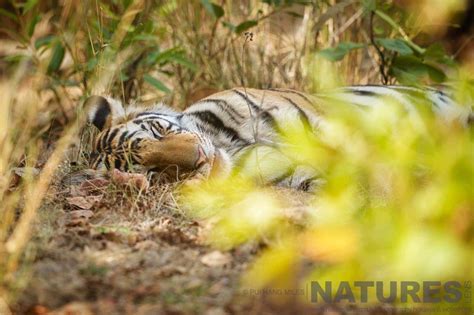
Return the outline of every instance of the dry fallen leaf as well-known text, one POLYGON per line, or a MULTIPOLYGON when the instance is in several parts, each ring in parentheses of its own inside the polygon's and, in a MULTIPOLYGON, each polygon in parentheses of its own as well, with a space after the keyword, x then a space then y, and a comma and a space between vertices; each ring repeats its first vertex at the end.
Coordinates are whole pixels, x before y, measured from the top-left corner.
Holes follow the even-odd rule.
POLYGON ((203 314, 208 315, 224 315, 229 314, 221 307, 211 307, 203 314))
POLYGON ((59 309, 58 309, 49 313, 52 315, 93 315, 94 313, 90 304, 82 302, 72 302, 68 304, 67 304, 59 309))
POLYGON ((80 186, 80 190, 85 193, 86 193, 105 187, 109 185, 109 180, 102 178, 94 178, 96 179, 87 180, 83 182, 80 186))
POLYGON ((83 169, 66 175, 61 179, 61 183, 66 186, 77 185, 79 185, 86 181, 90 181, 96 179, 103 179, 105 175, 106 177, 106 172, 105 172, 101 170, 87 169, 83 169))
POLYGON ((69 187, 69 194, 73 197, 82 196, 86 196, 87 194, 82 191, 78 185, 74 185, 69 187))
POLYGON ((35 315, 47 315, 49 312, 47 308, 45 306, 41 305, 37 305, 33 307, 32 312, 35 315))
POLYGON ((103 188, 108 186, 110 182, 109 180, 102 178, 95 178, 97 179, 86 180, 81 183, 82 184, 77 185, 73 185, 69 186, 69 194, 73 197, 81 196, 84 197, 89 195, 92 193, 98 193, 103 192, 103 188))
POLYGON ((89 210, 76 210, 74 211, 69 212, 69 214, 71 217, 72 218, 85 218, 90 219, 94 214, 95 213, 89 210))
POLYGON ((198 228, 196 240, 197 244, 205 245, 208 244, 209 238, 209 236, 213 229, 216 224, 219 220, 217 217, 211 218, 213 217, 201 220, 197 220, 198 228))
POLYGON ((158 244, 154 241, 150 240, 144 240, 135 244, 133 248, 135 250, 141 251, 145 251, 158 250, 159 248, 158 244))
POLYGON ((230 263, 231 259, 231 255, 226 253, 223 253, 219 251, 213 251, 201 257, 200 261, 205 265, 211 267, 217 267, 226 265, 230 263))
POLYGON ((163 311, 163 306, 158 304, 145 304, 147 303, 139 305, 136 311, 136 315, 143 315, 158 314, 162 314, 166 313, 163 311))
POLYGON ((89 223, 89 219, 95 214, 92 211, 88 210, 74 210, 76 211, 71 211, 66 214, 64 220, 64 224, 69 227, 79 226, 83 226, 89 223))
POLYGON ((40 170, 36 168, 30 167, 16 167, 18 168, 13 168, 14 173, 20 177, 24 177, 25 175, 30 174, 33 176, 37 176, 40 172, 40 170))
POLYGON ((103 195, 98 195, 94 196, 82 196, 70 197, 66 198, 69 204, 75 206, 76 206, 82 209, 91 209, 95 203, 97 203, 101 201, 103 197, 103 195))
POLYGON ((134 187, 145 191, 149 188, 149 182, 144 174, 136 173, 130 173, 122 172, 116 169, 115 168, 112 172, 111 177, 114 182, 119 185, 128 186, 134 187))
POLYGON ((14 189, 19 183, 21 179, 22 178, 26 176, 30 176, 34 177, 38 175, 39 175, 40 171, 38 168, 28 167, 19 167, 11 169, 13 171, 9 185, 9 189, 14 189))
POLYGON ((229 284, 229 279, 224 277, 215 283, 210 286, 208 292, 211 295, 216 295, 224 291, 227 286, 228 288, 229 284))

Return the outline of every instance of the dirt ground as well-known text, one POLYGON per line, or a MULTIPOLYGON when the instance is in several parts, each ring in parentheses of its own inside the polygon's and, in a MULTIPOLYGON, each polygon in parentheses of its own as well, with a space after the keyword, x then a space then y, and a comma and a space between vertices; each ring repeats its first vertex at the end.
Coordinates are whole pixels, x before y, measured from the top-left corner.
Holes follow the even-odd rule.
POLYGON ((59 314, 77 314, 72 309, 77 309, 78 314, 125 314, 192 313, 222 314, 236 293, 239 276, 256 252, 256 245, 247 245, 228 253, 216 251, 204 245, 201 234, 202 226, 184 215, 175 200, 172 184, 151 187, 144 195, 134 188, 120 187, 97 180, 84 189, 84 181, 72 179, 75 183, 71 185, 64 183, 52 187, 48 200, 40 211, 32 245, 35 255, 31 268, 32 279, 18 302, 16 312, 42 314, 54 310, 59 314))
MULTIPOLYGON (((210 226, 208 222, 199 222, 186 215, 177 201, 176 188, 183 183, 153 185, 145 192, 139 190, 136 185, 123 185, 119 182, 102 178, 97 178, 86 171, 72 172, 69 166, 64 166, 50 190, 46 202, 39 211, 30 250, 34 257, 27 269, 30 274, 29 283, 14 307, 15 314, 32 314, 36 315, 55 314, 81 315, 98 314, 205 314, 209 315, 244 314, 363 314, 352 307, 301 304, 294 300, 287 300, 284 304, 269 300, 265 296, 245 295, 239 285, 242 275, 265 245, 256 243, 245 244, 227 252, 218 251, 206 245, 205 235, 210 226)), ((290 211, 293 219, 300 219, 311 194, 278 188, 278 194, 285 194, 294 206, 290 211)), ((380 307, 366 314, 392 314, 389 308, 380 307)))
POLYGON ((34 258, 29 267, 32 277, 13 310, 18 314, 214 314, 243 313, 256 308, 252 298, 243 298, 239 292, 239 278, 263 245, 254 243, 243 245, 229 252, 221 252, 207 246, 203 235, 209 226, 204 222, 198 222, 186 216, 176 200, 175 189, 181 183, 173 184, 152 185, 145 194, 136 187, 125 186, 103 179, 91 178, 83 172, 72 173, 67 169, 60 173, 39 213, 31 246, 34 258))

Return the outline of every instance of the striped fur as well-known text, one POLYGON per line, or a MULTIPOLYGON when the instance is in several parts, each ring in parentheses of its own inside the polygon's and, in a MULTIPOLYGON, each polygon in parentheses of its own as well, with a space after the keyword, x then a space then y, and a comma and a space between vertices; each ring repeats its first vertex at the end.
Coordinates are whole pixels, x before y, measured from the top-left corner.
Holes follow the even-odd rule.
POLYGON ((399 86, 351 86, 316 95, 310 95, 287 89, 270 89, 264 90, 237 88, 217 93, 198 101, 181 113, 161 105, 148 109, 132 106, 124 109, 120 103, 110 98, 92 97, 86 104, 89 114, 89 120, 102 130, 96 138, 92 165, 95 169, 102 165, 108 168, 118 168, 123 170, 141 168, 148 170, 162 171, 177 176, 196 172, 206 176, 225 176, 234 170, 253 175, 266 183, 274 183, 304 189, 310 188, 317 176, 316 172, 303 165, 299 165, 286 156, 281 148, 282 141, 281 136, 291 121, 293 126, 304 128, 311 133, 316 131, 323 121, 325 104, 334 100, 364 108, 368 106, 382 106, 390 98, 401 104, 409 113, 416 112, 414 101, 423 100, 430 104, 435 112, 448 121, 457 120, 465 123, 469 120, 470 109, 458 105, 444 93, 433 89, 423 89, 399 86))

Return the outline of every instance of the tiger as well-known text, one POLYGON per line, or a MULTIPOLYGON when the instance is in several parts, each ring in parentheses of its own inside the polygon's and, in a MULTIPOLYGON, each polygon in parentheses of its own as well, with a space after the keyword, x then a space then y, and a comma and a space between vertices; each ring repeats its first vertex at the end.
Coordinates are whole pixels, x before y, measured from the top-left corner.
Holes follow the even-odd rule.
POLYGON ((421 98, 430 103, 433 111, 447 121, 456 121, 467 125, 472 119, 471 108, 457 104, 448 94, 436 89, 405 86, 342 86, 332 91, 310 94, 283 88, 259 89, 240 87, 212 94, 194 103, 181 112, 162 104, 147 108, 137 105, 123 106, 121 102, 109 96, 90 96, 85 102, 88 122, 99 129, 91 155, 91 167, 95 169, 103 168, 134 172, 141 171, 162 173, 178 180, 192 174, 205 178, 224 178, 235 171, 250 174, 262 182, 305 190, 313 189, 318 182, 319 174, 305 165, 300 165, 285 154, 283 134, 289 123, 315 135, 324 123, 325 106, 335 100, 358 107, 384 106, 388 98, 396 100, 410 112, 415 110, 414 101, 421 98))

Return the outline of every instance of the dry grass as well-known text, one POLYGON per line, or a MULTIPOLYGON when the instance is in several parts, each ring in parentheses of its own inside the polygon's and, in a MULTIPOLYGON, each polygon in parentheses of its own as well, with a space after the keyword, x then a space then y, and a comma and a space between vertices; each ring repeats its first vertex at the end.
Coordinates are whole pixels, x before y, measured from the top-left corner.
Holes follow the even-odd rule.
MULTIPOLYGON (((0 160, 0 188, 1 212, 0 257, 1 295, 4 302, 9 303, 21 287, 24 279, 18 279, 18 275, 25 271, 22 261, 31 233, 31 229, 36 213, 42 202, 58 166, 63 159, 63 155, 77 132, 77 126, 67 127, 46 159, 39 174, 36 174, 39 156, 44 148, 44 142, 35 135, 44 128, 38 120, 39 113, 44 109, 45 104, 41 101, 39 93, 34 89, 23 90, 18 94, 12 92, 19 90, 24 68, 18 72, 16 80, 12 80, 2 83, 0 90, 3 96, 1 103, 3 121, 0 128, 0 142, 2 149, 0 160), (12 168, 23 165, 22 179, 18 184, 18 176, 12 168)), ((33 77, 31 85, 33 88, 42 83, 40 78, 33 77)))

